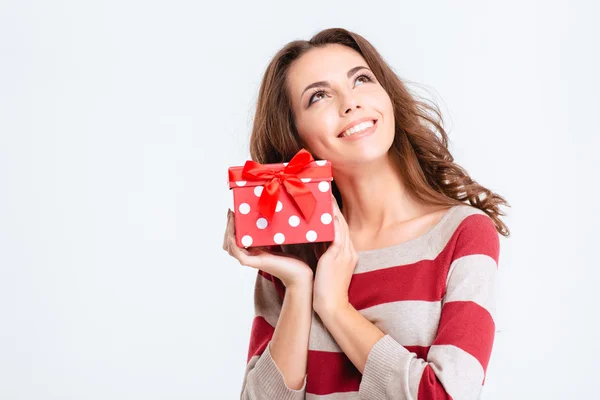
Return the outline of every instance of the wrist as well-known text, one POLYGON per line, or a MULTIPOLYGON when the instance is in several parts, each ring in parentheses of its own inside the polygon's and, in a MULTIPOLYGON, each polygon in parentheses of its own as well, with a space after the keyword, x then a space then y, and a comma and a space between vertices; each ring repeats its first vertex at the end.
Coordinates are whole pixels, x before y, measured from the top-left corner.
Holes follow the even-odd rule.
POLYGON ((312 276, 306 276, 308 277, 301 278, 289 283, 285 284, 286 291, 293 292, 300 292, 304 293, 309 292, 312 294, 313 284, 312 276))
POLYGON ((343 299, 340 299, 336 301, 326 302, 319 302, 315 303, 314 309, 321 319, 324 320, 329 319, 335 315, 339 315, 343 313, 352 307, 347 298, 343 299))

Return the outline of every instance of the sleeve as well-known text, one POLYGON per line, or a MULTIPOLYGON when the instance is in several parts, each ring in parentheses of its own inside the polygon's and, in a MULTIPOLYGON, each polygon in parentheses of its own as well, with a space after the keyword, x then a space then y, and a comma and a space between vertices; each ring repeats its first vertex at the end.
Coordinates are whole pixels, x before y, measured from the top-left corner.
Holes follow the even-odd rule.
POLYGON ((255 286, 254 298, 255 314, 252 325, 246 366, 240 396, 241 400, 265 400, 269 399, 298 400, 305 398, 306 380, 305 375, 303 387, 297 390, 291 389, 285 384, 284 377, 271 356, 269 347, 282 307, 284 291, 284 287, 279 280, 258 269, 255 286))
POLYGON ((447 399, 464 400, 477 399, 482 389, 495 335, 495 291, 499 252, 499 237, 492 220, 486 215, 475 214, 465 219, 454 236, 454 248, 446 280, 446 289, 442 299, 441 314, 436 336, 427 353, 426 359, 419 358, 387 334, 374 345, 369 354, 364 370, 359 392, 361 399, 428 400, 447 399))

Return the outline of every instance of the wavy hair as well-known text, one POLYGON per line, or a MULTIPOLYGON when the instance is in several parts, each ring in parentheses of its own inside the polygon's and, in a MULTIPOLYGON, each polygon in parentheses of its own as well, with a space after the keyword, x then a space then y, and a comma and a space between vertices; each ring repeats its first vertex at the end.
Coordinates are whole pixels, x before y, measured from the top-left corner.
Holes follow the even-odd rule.
MULTIPOLYGON (((393 105, 395 121, 395 136, 389 152, 398 169, 408 190, 425 204, 450 206, 464 204, 480 209, 492 219, 499 234, 508 237, 510 233, 508 228, 498 217, 506 215, 500 210, 499 205, 510 206, 504 198, 472 179, 464 168, 455 163, 448 149, 448 136, 443 126, 443 119, 438 106, 418 98, 396 74, 369 42, 360 35, 341 28, 330 28, 318 32, 309 40, 296 40, 288 43, 276 53, 266 69, 260 86, 250 141, 250 157, 259 164, 287 162, 304 146, 295 126, 293 114, 286 83, 289 69, 293 62, 312 49, 332 44, 344 45, 358 52, 366 61, 369 67, 390 98, 393 105)), ((322 243, 281 246, 283 252, 302 258, 314 269, 320 253, 327 247, 322 243)), ((332 191, 341 209, 343 206, 341 196, 334 181, 332 191)))

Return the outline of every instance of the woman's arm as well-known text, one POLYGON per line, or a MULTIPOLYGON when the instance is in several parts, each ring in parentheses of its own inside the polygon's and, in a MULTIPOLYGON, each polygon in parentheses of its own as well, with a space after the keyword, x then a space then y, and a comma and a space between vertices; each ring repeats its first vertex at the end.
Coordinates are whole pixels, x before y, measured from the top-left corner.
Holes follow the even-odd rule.
POLYGON ((255 315, 252 326, 247 362, 240 397, 244 399, 276 399, 289 400, 304 399, 305 395, 308 344, 312 315, 313 272, 309 266, 299 258, 283 254, 280 247, 272 246, 265 248, 241 248, 237 246, 235 238, 235 221, 233 212, 228 210, 226 228, 223 241, 223 248, 242 265, 258 269, 256 278, 254 299, 255 315))
POLYGON ((302 388, 306 377, 308 344, 312 314, 312 286, 310 282, 302 286, 287 288, 283 303, 281 314, 273 335, 270 346, 270 353, 276 364, 283 373, 287 386, 297 390, 302 388))
POLYGON ((312 279, 285 287, 277 279, 262 271, 258 271, 255 289, 255 314, 251 334, 247 365, 240 399, 269 399, 298 400, 305 399, 308 344, 312 315, 312 279), (282 302, 278 289, 283 293, 282 302))

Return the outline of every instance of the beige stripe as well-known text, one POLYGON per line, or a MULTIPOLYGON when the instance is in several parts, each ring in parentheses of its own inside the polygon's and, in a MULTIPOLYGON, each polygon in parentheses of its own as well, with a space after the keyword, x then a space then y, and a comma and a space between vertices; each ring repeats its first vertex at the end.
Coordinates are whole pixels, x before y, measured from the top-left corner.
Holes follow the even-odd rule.
POLYGON ((494 320, 496 309, 496 305, 495 301, 496 291, 497 265, 494 259, 486 255, 480 254, 475 254, 462 257, 454 261, 451 266, 449 271, 446 294, 444 298, 446 303, 456 301, 472 301, 484 308, 491 314, 494 320))
POLYGON ((246 365, 244 373, 243 378, 242 386, 241 387, 240 398, 243 398, 244 392, 248 383, 248 375, 250 371, 254 368, 260 356, 258 355, 251 357, 251 358, 246 365))
POLYGON ((478 214, 488 216, 482 210, 468 205, 459 205, 451 208, 438 224, 431 231, 412 240, 380 249, 358 252, 358 263, 354 273, 363 273, 379 269, 387 268, 402 265, 412 264, 421 260, 434 260, 443 250, 452 236, 456 229, 465 218, 471 215, 478 214))
POLYGON ((305 398, 307 379, 306 375, 301 389, 291 389, 286 385, 284 376, 271 356, 269 346, 267 346, 261 355, 252 357, 246 367, 240 398, 246 400, 268 398, 273 398, 291 400, 299 400, 305 398))
POLYGON ((312 315, 312 322, 310 330, 309 345, 309 350, 325 351, 334 352, 342 352, 342 350, 336 342, 323 323, 319 316, 313 310, 312 315))
MULTIPOLYGON (((430 346, 435 337, 440 319, 441 304, 438 300, 434 302, 406 300, 380 304, 358 311, 366 318, 384 332, 388 334, 402 345, 430 346)), ((311 327, 309 349, 314 350, 336 352, 342 351, 317 315, 313 314, 313 323, 311 327)))
POLYGON ((420 358, 416 357, 413 352, 408 356, 395 357, 390 354, 389 361, 394 361, 391 366, 391 376, 388 382, 388 386, 385 392, 395 394, 394 399, 416 400, 422 374, 427 365, 426 361, 420 358))
POLYGON ((360 400, 359 394, 358 390, 354 392, 338 392, 326 395, 318 395, 306 392, 305 400, 360 400))
POLYGON ((273 282, 267 279, 258 273, 255 282, 254 303, 256 316, 262 316, 271 326, 275 327, 281 311, 282 305, 282 300, 277 291, 273 282))
POLYGON ((405 364, 401 364, 393 368, 392 375, 389 382, 390 389, 389 387, 388 393, 398 393, 397 399, 417 399, 421 376, 427 364, 422 358, 413 357, 411 362, 405 364), (401 394, 407 393, 407 390, 411 397, 402 396, 401 394), (404 378, 408 379, 407 383, 404 378))
POLYGON ((484 374, 483 368, 477 359, 463 350, 453 345, 435 345, 430 348, 427 359, 434 372, 443 385, 447 393, 454 399, 477 399, 481 391, 484 374))

